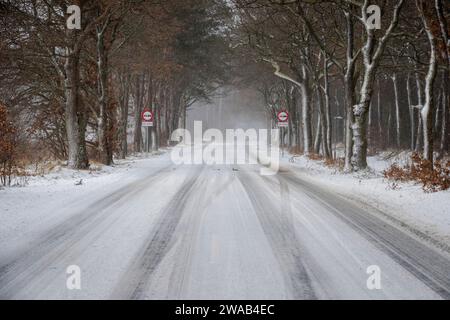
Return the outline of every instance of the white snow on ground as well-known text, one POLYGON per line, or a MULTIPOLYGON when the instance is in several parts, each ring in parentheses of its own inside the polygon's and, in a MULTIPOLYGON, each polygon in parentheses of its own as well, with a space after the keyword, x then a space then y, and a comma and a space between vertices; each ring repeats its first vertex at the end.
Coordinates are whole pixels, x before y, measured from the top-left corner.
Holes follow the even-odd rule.
MULTIPOLYGON (((155 154, 148 158, 143 155, 136 157, 131 157, 126 160, 116 160, 114 166, 109 167, 96 165, 92 165, 90 170, 77 171, 68 169, 62 166, 55 166, 47 175, 27 177, 24 187, 13 187, 0 190, 0 211, 2 215, 2 222, 0 226, 0 241, 5 245, 2 239, 9 239, 14 236, 18 239, 28 239, 24 234, 17 235, 16 230, 32 230, 36 233, 40 231, 39 225, 46 227, 66 219, 74 210, 57 210, 76 194, 87 202, 91 199, 97 199, 96 191, 102 192, 107 187, 113 192, 116 185, 123 185, 123 182, 135 180, 144 174, 140 168, 147 167, 149 161, 159 165, 168 161, 169 154, 155 154)), ((396 189, 392 189, 388 181, 383 178, 382 171, 387 168, 395 162, 402 166, 407 160, 408 154, 401 154, 395 157, 377 156, 367 158, 372 172, 361 174, 344 174, 336 169, 325 166, 322 161, 312 160, 302 156, 294 156, 286 154, 281 163, 301 169, 303 173, 313 181, 330 187, 334 191, 344 196, 370 205, 390 214, 395 218, 441 242, 450 244, 450 190, 434 193, 425 193, 419 185, 412 183, 400 183, 396 189)))
MULTIPOLYGON (((147 174, 149 162, 159 166, 163 163, 169 163, 167 154, 155 154, 148 158, 143 155, 122 160, 116 160, 114 166, 109 167, 96 165, 92 165, 90 170, 77 171, 68 169, 62 166, 55 166, 47 175, 27 177, 25 186, 0 189, 0 208, 2 222, 0 226, 0 241, 5 250, 5 239, 15 239, 16 243, 23 242, 29 243, 35 234, 39 234, 44 229, 66 219, 78 209, 67 207, 67 203, 73 199, 75 193, 77 198, 82 198, 86 203, 98 198, 98 194, 108 188, 112 192, 126 182, 131 182, 147 174)), ((404 154, 389 158, 378 156, 367 158, 372 172, 361 174, 344 174, 336 169, 325 166, 321 161, 311 160, 306 157, 286 154, 282 161, 284 165, 300 169, 304 176, 312 181, 329 187, 335 192, 347 197, 373 206, 416 229, 443 243, 450 244, 450 191, 431 193, 424 193, 420 185, 412 183, 400 183, 396 189, 392 189, 388 181, 383 178, 382 171, 395 162, 401 165, 405 163, 408 155, 404 154)))
POLYGON ((91 165, 91 170, 72 170, 62 166, 56 166, 47 174, 39 176, 31 176, 21 181, 24 185, 0 189, 0 241, 2 248, 2 254, 0 260, 33 242, 45 230, 69 218, 80 211, 80 202, 88 206, 95 203, 107 190, 112 193, 127 183, 149 175, 152 169, 160 169, 162 165, 168 163, 168 154, 156 153, 152 155, 142 155, 134 157, 130 157, 125 160, 116 160, 113 166, 107 166, 91 165))
POLYGON ((335 192, 343 196, 369 205, 387 213, 408 227, 421 231, 440 242, 450 246, 450 190, 433 193, 425 193, 422 189, 421 185, 412 183, 400 183, 394 190, 383 176, 382 171, 391 166, 394 162, 400 165, 406 164, 408 155, 403 153, 394 157, 385 157, 386 155, 368 157, 368 163, 371 170, 362 174, 345 174, 334 168, 325 166, 322 161, 312 160, 304 156, 297 156, 287 155, 282 159, 284 164, 288 163, 294 167, 300 169, 303 174, 313 182, 328 186, 335 192))
MULTIPOLYGON (((445 272, 448 261, 446 257, 391 227, 381 219, 373 220, 356 219, 359 227, 375 232, 375 239, 384 239, 383 246, 378 246, 346 221, 346 217, 363 208, 341 201, 322 188, 308 192, 304 178, 325 185, 334 178, 350 184, 351 176, 332 175, 316 163, 301 160, 292 165, 285 160, 290 171, 271 176, 261 176, 259 165, 173 165, 168 153, 146 159, 136 159, 120 162, 114 167, 90 173, 60 169, 65 174, 30 179, 29 185, 23 188, 11 188, 0 191, 0 262, 5 267, 0 275, 0 297, 11 299, 155 299, 271 299, 307 299, 315 297, 322 299, 440 299, 436 291, 440 284, 448 293, 445 272), (383 271, 383 290, 368 290, 366 267, 377 264, 383 271), (82 269, 81 290, 66 290, 66 267, 74 264, 82 269), (400 250, 402 257, 412 262, 407 269, 400 259, 391 258, 390 250, 400 250), (329 208, 327 197, 338 209, 329 208), (85 179, 81 185, 75 185, 80 179, 85 179), (388 235, 377 233, 382 228, 388 235), (431 260, 438 268, 430 267, 431 260)), ((343 191, 339 184, 331 184, 331 190, 343 191)))

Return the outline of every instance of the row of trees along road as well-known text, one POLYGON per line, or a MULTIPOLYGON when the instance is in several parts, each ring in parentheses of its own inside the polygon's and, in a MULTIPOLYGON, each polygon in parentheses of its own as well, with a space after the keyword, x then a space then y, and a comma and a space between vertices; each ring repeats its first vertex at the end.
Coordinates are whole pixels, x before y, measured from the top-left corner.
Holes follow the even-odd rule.
POLYGON ((389 148, 405 149, 409 148, 422 153, 424 158, 432 164, 434 150, 440 158, 449 150, 449 71, 450 53, 449 30, 450 2, 443 0, 394 0, 390 1, 364 0, 233 0, 234 10, 236 14, 236 32, 233 45, 241 55, 258 64, 256 73, 265 73, 265 77, 260 77, 259 87, 266 100, 267 108, 274 118, 276 111, 282 108, 290 111, 291 117, 287 140, 290 146, 298 148, 306 154, 321 153, 328 158, 332 157, 332 143, 342 141, 345 147, 345 169, 349 171, 366 169, 368 151, 389 148), (375 29, 368 22, 374 13, 372 4, 380 8, 381 26, 375 29))
POLYGON ((226 81, 228 47, 223 39, 231 10, 222 1, 188 0, 145 1, 141 0, 45 0, 0 0, 0 103, 8 109, 8 117, 12 119, 22 142, 37 147, 40 154, 45 150, 50 151, 52 157, 68 160, 69 168, 88 169, 90 157, 108 165, 112 163, 114 154, 123 159, 129 150, 140 152, 143 146, 140 113, 147 106, 155 113, 155 124, 150 133, 150 145, 154 149, 166 144, 171 132, 185 123, 186 109, 196 101, 209 98, 216 88, 226 81), (81 10, 81 29, 67 29, 67 21, 70 15, 66 11, 70 5, 78 5, 81 10), (127 146, 127 130, 134 127, 134 142, 132 146, 127 146))
POLYGON ((0 0, 0 104, 5 107, 19 137, 15 140, 31 144, 38 150, 49 150, 53 157, 67 160, 70 167, 79 169, 88 168, 90 157, 108 165, 112 163, 113 155, 124 158, 129 151, 140 152, 143 147, 140 113, 147 106, 155 113, 155 124, 146 139, 154 150, 166 144, 173 129, 185 126, 187 108, 197 101, 211 97, 217 88, 231 83, 256 86, 264 97, 268 114, 274 119, 278 110, 287 109, 290 114, 289 127, 284 138, 290 146, 307 154, 320 154, 331 159, 335 146, 341 142, 345 151, 345 170, 365 170, 367 154, 388 148, 409 149, 419 152, 432 164, 434 154, 443 157, 449 150, 449 81, 450 59, 449 25, 450 3, 444 0, 197 0, 102 0, 0 0), (81 8, 82 21, 80 31, 66 28, 67 7, 74 4, 81 8), (375 29, 365 22, 372 17, 374 4, 380 8, 381 28, 375 29), (133 128, 133 145, 127 146, 127 130, 133 128))

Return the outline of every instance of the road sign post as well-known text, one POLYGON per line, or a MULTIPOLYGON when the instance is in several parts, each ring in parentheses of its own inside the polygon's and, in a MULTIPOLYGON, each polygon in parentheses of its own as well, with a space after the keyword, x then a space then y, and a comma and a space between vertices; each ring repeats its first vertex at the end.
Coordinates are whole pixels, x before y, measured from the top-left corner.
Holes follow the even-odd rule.
POLYGON ((154 119, 154 115, 151 109, 147 108, 141 112, 142 127, 145 127, 145 151, 148 155, 149 149, 149 143, 150 135, 149 133, 150 127, 153 127, 154 119))
POLYGON ((281 129, 280 138, 282 154, 282 158, 284 155, 284 137, 285 133, 283 128, 288 128, 289 113, 285 110, 282 110, 277 113, 277 115, 278 127, 281 129))

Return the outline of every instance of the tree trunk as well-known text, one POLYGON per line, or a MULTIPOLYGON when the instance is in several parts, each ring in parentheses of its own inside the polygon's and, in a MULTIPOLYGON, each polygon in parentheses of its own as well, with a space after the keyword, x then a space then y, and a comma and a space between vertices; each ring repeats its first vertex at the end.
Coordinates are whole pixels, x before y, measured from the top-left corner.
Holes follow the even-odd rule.
POLYGON ((448 147, 450 138, 449 135, 449 107, 450 109, 449 92, 450 90, 448 90, 449 85, 448 81, 449 77, 449 71, 445 70, 443 73, 443 79, 442 83, 443 87, 442 106, 442 122, 441 126, 440 149, 440 157, 442 157, 446 151, 448 153, 448 147))
POLYGON ((321 134, 320 132, 320 137, 322 141, 323 156, 324 155, 327 159, 331 158, 331 150, 328 143, 328 137, 327 116, 326 116, 324 104, 322 95, 319 88, 318 88, 317 92, 317 96, 319 108, 320 126, 321 134))
POLYGON ((173 93, 172 89, 168 86, 167 88, 166 101, 165 114, 164 121, 164 125, 165 137, 167 146, 171 145, 170 144, 170 141, 171 129, 170 125, 171 107, 173 103, 173 93))
MULTIPOLYGON (((313 149, 315 154, 319 154, 320 153, 320 149, 322 138, 322 126, 321 119, 322 121, 320 114, 319 115, 318 113, 317 120, 316 130, 315 132, 314 145, 313 149)), ((318 112, 320 113, 320 111, 318 112)))
POLYGON ((355 103, 355 86, 354 75, 355 71, 354 48, 354 23, 352 13, 346 13, 345 14, 347 26, 347 61, 346 72, 344 77, 345 99, 346 106, 345 107, 346 112, 345 127, 345 159, 344 170, 348 172, 353 170, 351 159, 353 147, 353 133, 352 128, 354 120, 353 110, 353 106, 355 103))
POLYGON ((180 107, 179 125, 178 127, 184 129, 186 129, 186 107, 183 103, 180 107))
POLYGON ((398 80, 396 73, 392 76, 393 85, 394 87, 395 105, 396 125, 396 146, 398 150, 401 146, 401 127, 400 110, 400 106, 398 80))
POLYGON ((295 148, 298 146, 298 116, 297 107, 296 92, 293 87, 290 92, 291 100, 291 106, 292 112, 289 118, 291 125, 292 130, 291 133, 292 137, 292 141, 291 146, 295 148))
POLYGON ((159 114, 161 98, 161 94, 158 83, 154 85, 158 88, 155 88, 155 93, 153 105, 152 110, 153 108, 154 118, 154 125, 152 128, 152 151, 156 151, 159 149, 160 127, 159 122, 160 114, 159 114))
POLYGON ((104 42, 104 33, 99 26, 96 33, 97 37, 97 65, 98 73, 97 78, 98 84, 97 97, 98 109, 99 109, 97 118, 98 148, 99 158, 100 162, 106 165, 111 165, 113 161, 112 156, 112 148, 109 135, 108 114, 107 110, 108 106, 108 67, 107 54, 104 42))
POLYGON ((424 105, 423 96, 422 83, 420 79, 420 77, 418 73, 415 74, 416 78, 417 98, 419 110, 418 113, 418 120, 416 134, 416 139, 415 152, 419 152, 422 150, 423 138, 422 140, 423 133, 422 116, 421 118, 420 110, 423 106, 424 105))
POLYGON ((68 147, 68 167, 75 169, 87 169, 89 165, 88 160, 85 139, 85 134, 86 124, 84 108, 80 103, 79 94, 79 53, 73 52, 72 48, 67 47, 64 67, 65 75, 64 85, 65 99, 65 117, 68 147))
POLYGON ((136 77, 135 87, 134 106, 134 116, 135 120, 134 127, 134 152, 141 152, 142 140, 141 116, 142 108, 143 92, 143 88, 144 76, 138 75, 136 77))
POLYGON ((414 151, 415 145, 415 120, 414 109, 412 103, 412 96, 411 87, 410 74, 408 74, 407 81, 407 94, 409 110, 410 126, 410 149, 414 151))
POLYGON ((119 115, 119 132, 120 153, 119 155, 121 159, 125 159, 127 155, 128 144, 127 139, 128 116, 129 108, 129 92, 130 80, 131 76, 128 72, 125 74, 119 74, 120 87, 119 104, 120 109, 119 110, 120 114, 119 115))
POLYGON ((392 125, 392 106, 393 105, 389 104, 389 109, 387 121, 386 138, 386 145, 387 147, 391 147, 392 144, 391 143, 392 137, 391 139, 392 125))
POLYGON ((353 107, 354 122, 352 127, 353 133, 353 147, 352 162, 353 168, 357 171, 367 168, 367 116, 371 100, 375 72, 373 62, 369 64, 366 63, 364 77, 360 95, 360 100, 358 104, 353 107))
POLYGON ((424 159, 429 161, 431 166, 433 166, 433 145, 434 141, 433 132, 433 114, 435 106, 434 97, 434 83, 436 78, 437 68, 437 41, 434 35, 428 20, 435 16, 434 14, 430 14, 431 17, 427 17, 424 10, 434 11, 434 7, 431 9, 427 7, 423 0, 417 0, 416 2, 430 46, 430 56, 428 72, 426 77, 425 86, 425 102, 421 111, 424 141, 423 148, 423 155, 424 159))
POLYGON ((450 83, 448 80, 450 77, 450 43, 448 27, 448 22, 445 17, 448 12, 444 9, 443 0, 435 0, 435 6, 440 28, 441 36, 444 44, 446 44, 446 49, 444 52, 445 64, 445 68, 442 75, 443 78, 442 83, 443 88, 442 113, 441 135, 440 140, 440 157, 443 157, 445 152, 449 152, 450 140, 450 114, 449 116, 450 108, 450 83))
POLYGON ((378 92, 377 93, 377 112, 378 132, 378 141, 380 149, 384 149, 385 147, 385 139, 383 135, 383 130, 382 126, 383 120, 382 112, 381 99, 381 86, 380 81, 378 78, 377 84, 377 88, 378 92))
POLYGON ((311 152, 313 148, 312 141, 311 117, 311 96, 309 82, 307 79, 304 84, 300 87, 301 89, 302 103, 302 118, 303 134, 304 148, 304 152, 307 156, 311 152))
POLYGON ((326 137, 325 142, 327 157, 330 158, 332 157, 332 123, 331 118, 330 97, 329 90, 328 67, 328 59, 324 59, 324 97, 325 101, 324 108, 326 128, 326 137))
POLYGON ((368 142, 369 146, 371 145, 372 141, 372 120, 373 122, 372 115, 373 107, 373 103, 372 100, 369 106, 368 115, 368 142))

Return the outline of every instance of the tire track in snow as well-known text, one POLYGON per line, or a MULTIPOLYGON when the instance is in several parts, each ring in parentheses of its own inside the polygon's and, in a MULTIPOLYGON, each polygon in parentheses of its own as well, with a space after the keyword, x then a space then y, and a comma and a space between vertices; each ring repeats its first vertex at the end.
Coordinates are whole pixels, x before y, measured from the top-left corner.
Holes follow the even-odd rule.
POLYGON ((389 256, 444 299, 450 299, 450 260, 446 257, 435 250, 420 242, 396 227, 389 224, 368 211, 356 205, 340 196, 336 195, 302 179, 293 172, 290 171, 284 174, 279 174, 280 178, 292 186, 316 201, 356 231, 367 239, 378 248, 389 256))
POLYGON ((167 295, 168 299, 182 299, 185 294, 189 289, 189 280, 192 268, 192 252, 195 246, 199 230, 203 226, 202 221, 206 213, 206 209, 210 206, 219 195, 226 191, 228 187, 236 178, 232 175, 225 175, 224 179, 220 174, 219 184, 214 183, 215 181, 205 174, 198 182, 195 191, 196 198, 189 204, 188 208, 184 207, 185 211, 183 219, 185 219, 183 226, 185 226, 178 240, 179 245, 175 254, 177 258, 174 263, 170 278, 167 295))
POLYGON ((119 215, 112 215, 108 209, 124 202, 129 201, 129 196, 139 195, 151 181, 156 181, 163 178, 168 172, 169 165, 143 178, 129 184, 100 199, 90 206, 57 225, 50 230, 38 240, 32 247, 9 262, 0 267, 0 299, 7 299, 12 298, 15 294, 24 288, 44 271, 48 269, 55 261, 62 259, 70 253, 71 248, 74 248, 82 239, 88 237, 90 232, 97 231, 101 233, 107 230, 109 225, 121 216, 119 215), (108 219, 112 219, 109 224, 104 224, 108 219))
MULTIPOLYGON (((259 220, 272 248, 274 254, 278 261, 285 280, 286 287, 291 289, 291 294, 293 299, 317 299, 315 295, 308 272, 302 260, 302 251, 298 243, 298 241, 290 213, 292 211, 286 207, 289 203, 283 204, 280 209, 274 205, 280 199, 275 199, 267 194, 267 192, 261 187, 261 183, 266 183, 257 173, 252 171, 246 172, 242 174, 238 175, 239 179, 245 190, 253 206, 259 220), (255 179, 262 179, 257 183, 255 179)), ((282 201, 288 201, 289 194, 288 185, 283 183, 280 190, 282 201)))
POLYGON ((140 299, 144 294, 153 273, 171 247, 171 240, 180 221, 183 214, 183 210, 191 192, 197 187, 197 181, 203 168, 203 167, 195 171, 184 181, 180 189, 171 200, 168 206, 163 211, 152 229, 151 235, 141 250, 139 256, 135 258, 128 269, 119 281, 112 295, 112 299, 140 299))

